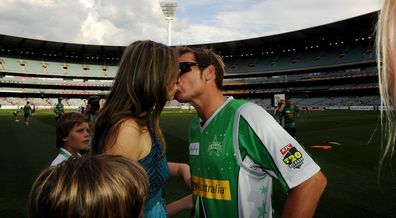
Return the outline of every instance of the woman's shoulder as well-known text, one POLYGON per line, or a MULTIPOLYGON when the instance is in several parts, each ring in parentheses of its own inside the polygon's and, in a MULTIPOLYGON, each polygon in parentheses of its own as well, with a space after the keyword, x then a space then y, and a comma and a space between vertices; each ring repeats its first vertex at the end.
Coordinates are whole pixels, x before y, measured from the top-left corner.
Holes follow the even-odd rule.
POLYGON ((142 125, 137 121, 132 118, 129 118, 122 121, 121 122, 119 133, 119 134, 124 133, 131 134, 142 135, 149 131, 146 125, 142 125))
POLYGON ((117 154, 122 155, 134 160, 140 159, 142 153, 145 153, 146 148, 144 147, 146 139, 148 132, 144 126, 142 127, 137 124, 137 122, 132 119, 128 119, 121 122, 116 138, 115 144, 107 149, 107 153, 117 154))

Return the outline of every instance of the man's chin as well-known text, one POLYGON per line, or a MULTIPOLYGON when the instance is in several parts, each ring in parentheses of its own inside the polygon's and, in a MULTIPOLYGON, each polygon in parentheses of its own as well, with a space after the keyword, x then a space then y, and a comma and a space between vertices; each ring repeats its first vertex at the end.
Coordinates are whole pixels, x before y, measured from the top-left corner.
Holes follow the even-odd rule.
POLYGON ((179 102, 184 103, 188 101, 184 99, 179 95, 175 95, 174 99, 178 101, 179 102))

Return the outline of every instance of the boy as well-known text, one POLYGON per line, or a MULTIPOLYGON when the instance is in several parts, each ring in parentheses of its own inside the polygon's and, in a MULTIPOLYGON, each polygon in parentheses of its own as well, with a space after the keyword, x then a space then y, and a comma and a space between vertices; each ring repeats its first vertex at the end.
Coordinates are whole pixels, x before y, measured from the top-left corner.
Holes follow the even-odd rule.
POLYGON ((57 165, 67 159, 73 155, 80 155, 79 152, 88 148, 90 137, 89 118, 81 114, 75 113, 67 113, 62 116, 58 119, 56 126, 56 147, 60 150, 58 155, 51 164, 51 166, 57 165))

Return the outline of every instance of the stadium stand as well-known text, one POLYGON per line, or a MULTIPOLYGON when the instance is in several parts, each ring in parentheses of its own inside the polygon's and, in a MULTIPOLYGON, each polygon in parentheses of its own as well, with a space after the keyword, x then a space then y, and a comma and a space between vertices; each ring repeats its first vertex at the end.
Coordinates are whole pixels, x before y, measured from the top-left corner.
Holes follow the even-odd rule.
MULTIPOLYGON (((337 22, 301 30, 280 34, 250 39, 209 44, 191 45, 191 47, 208 47, 213 49, 222 56, 226 65, 226 71, 224 85, 224 93, 235 97, 252 99, 260 105, 267 108, 273 106, 273 98, 275 94, 284 94, 298 104, 304 107, 314 107, 364 105, 379 106, 379 100, 375 56, 373 49, 373 26, 377 17, 377 11, 367 14, 337 22)), ((118 62, 125 46, 102 46, 55 42, 0 35, 0 105, 20 105, 27 99, 38 105, 46 106, 55 104, 53 100, 61 97, 67 100, 66 104, 70 106, 80 106, 91 95, 105 96, 111 87, 112 81, 116 74, 118 62)), ((167 107, 181 107, 186 106, 175 101, 167 103, 167 107)))

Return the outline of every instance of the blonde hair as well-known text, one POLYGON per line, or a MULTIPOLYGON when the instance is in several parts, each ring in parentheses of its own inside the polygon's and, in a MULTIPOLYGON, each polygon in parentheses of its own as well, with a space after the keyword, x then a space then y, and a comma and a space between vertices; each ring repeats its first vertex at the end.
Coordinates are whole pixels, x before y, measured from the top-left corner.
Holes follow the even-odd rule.
POLYGON ((385 0, 382 10, 380 11, 377 26, 377 34, 376 41, 379 87, 381 99, 381 123, 383 131, 382 140, 381 153, 379 165, 381 171, 385 165, 390 164, 394 153, 394 147, 396 135, 395 116, 395 86, 396 48, 396 40, 395 29, 396 21, 395 19, 396 1, 392 0, 385 0))
POLYGON ((57 166, 46 169, 39 175, 32 187, 29 198, 28 204, 30 217, 34 218, 57 217, 62 217, 69 218, 73 217, 98 218, 112 218, 143 217, 143 210, 148 191, 148 178, 143 168, 136 162, 127 159, 121 156, 111 155, 89 155, 82 157, 72 157, 57 166))

